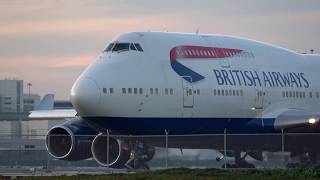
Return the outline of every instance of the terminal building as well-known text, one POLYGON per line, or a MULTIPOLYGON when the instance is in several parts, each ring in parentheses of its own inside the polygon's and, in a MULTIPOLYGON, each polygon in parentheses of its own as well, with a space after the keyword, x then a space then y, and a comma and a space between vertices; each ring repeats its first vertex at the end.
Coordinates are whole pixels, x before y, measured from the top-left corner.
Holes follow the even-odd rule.
MULTIPOLYGON (((24 80, 8 79, 0 80, 0 166, 27 165, 43 165, 50 161, 55 162, 47 153, 44 141, 47 131, 55 125, 64 123, 66 121, 61 119, 53 120, 29 120, 28 118, 29 112, 37 108, 40 102, 40 96, 37 94, 24 93, 24 80)), ((70 101, 60 100, 54 102, 54 109, 69 109, 73 108, 70 101)))
MULTIPOLYGON (((43 135, 52 127, 56 125, 64 122, 64 120, 29 120, 28 118, 29 112, 37 108, 40 102, 40 96, 37 94, 30 94, 30 89, 28 93, 24 93, 24 84, 23 80, 9 79, 0 80, 0 134, 6 134, 12 136, 38 136, 43 135)), ((54 102, 54 109, 72 109, 73 107, 70 101, 63 100, 59 100, 54 102)))
POLYGON ((23 81, 21 80, 0 80, 0 112, 3 113, 19 113, 23 112, 23 81))
POLYGON ((3 80, 0 80, 0 120, 11 120, 26 119, 29 112, 30 111, 35 109, 38 105, 40 101, 40 96, 36 94, 24 94, 24 88, 23 80, 7 79, 3 80))

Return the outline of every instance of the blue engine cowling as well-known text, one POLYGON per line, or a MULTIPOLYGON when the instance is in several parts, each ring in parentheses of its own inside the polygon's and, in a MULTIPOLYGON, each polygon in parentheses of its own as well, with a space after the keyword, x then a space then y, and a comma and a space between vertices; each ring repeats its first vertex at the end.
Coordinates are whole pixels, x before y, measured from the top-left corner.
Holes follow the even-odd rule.
POLYGON ((90 127, 86 121, 79 117, 75 117, 77 118, 72 119, 61 125, 56 126, 49 130, 46 139, 46 147, 49 153, 54 157, 58 159, 70 161, 75 161, 87 159, 92 157, 91 149, 91 145, 93 140, 98 133, 97 131, 90 127))

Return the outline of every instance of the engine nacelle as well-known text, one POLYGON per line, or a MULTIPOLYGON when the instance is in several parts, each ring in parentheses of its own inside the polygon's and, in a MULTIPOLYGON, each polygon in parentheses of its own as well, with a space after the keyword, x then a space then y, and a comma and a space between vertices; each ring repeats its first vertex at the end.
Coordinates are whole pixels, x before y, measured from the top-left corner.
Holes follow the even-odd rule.
POLYGON ((91 128, 89 126, 86 121, 80 118, 81 117, 77 117, 61 125, 56 126, 50 129, 46 137, 46 147, 50 155, 58 159, 72 161, 83 160, 92 157, 91 150, 91 145, 95 136, 97 132, 91 128))
POLYGON ((100 133, 100 134, 96 136, 92 144, 91 148, 93 157, 99 164, 103 166, 107 166, 113 168, 123 168, 125 163, 127 162, 130 156, 131 149, 130 148, 129 144, 125 142, 115 138, 111 137, 109 137, 109 151, 108 148, 108 136, 104 134, 100 133), (108 152, 109 154, 109 159, 108 156, 108 152))

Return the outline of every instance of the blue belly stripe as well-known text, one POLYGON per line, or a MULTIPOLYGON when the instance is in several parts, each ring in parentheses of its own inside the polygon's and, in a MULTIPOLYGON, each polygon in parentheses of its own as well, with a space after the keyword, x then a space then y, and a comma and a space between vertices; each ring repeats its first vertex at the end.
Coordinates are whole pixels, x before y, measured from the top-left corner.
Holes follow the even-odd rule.
POLYGON ((173 118, 129 117, 84 117, 84 119, 103 132, 108 129, 115 132, 132 134, 139 135, 163 135, 167 129, 170 135, 193 134, 210 134, 223 133, 226 128, 228 133, 274 133, 274 118, 206 118, 173 118))

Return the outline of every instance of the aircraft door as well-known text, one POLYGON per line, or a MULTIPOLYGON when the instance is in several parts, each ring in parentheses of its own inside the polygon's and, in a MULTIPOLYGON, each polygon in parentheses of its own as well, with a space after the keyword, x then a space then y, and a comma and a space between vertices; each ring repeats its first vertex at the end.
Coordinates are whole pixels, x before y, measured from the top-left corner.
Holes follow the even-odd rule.
POLYGON ((256 86, 255 90, 254 107, 257 110, 263 110, 264 106, 264 102, 265 92, 263 88, 264 87, 256 86))
MULTIPOLYGON (((193 108, 194 102, 194 96, 192 83, 187 82, 185 79, 183 79, 182 85, 183 87, 182 86, 183 92, 183 108, 193 108)), ((187 78, 191 80, 190 82, 192 82, 192 78, 189 76, 183 78, 186 78, 187 78)))

